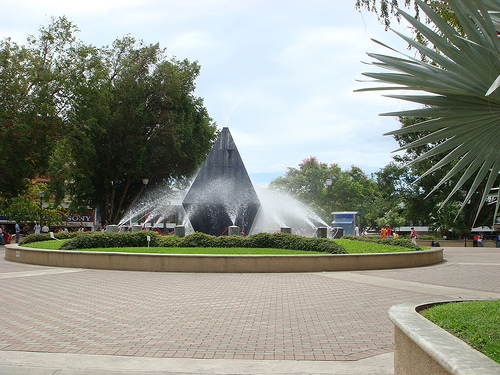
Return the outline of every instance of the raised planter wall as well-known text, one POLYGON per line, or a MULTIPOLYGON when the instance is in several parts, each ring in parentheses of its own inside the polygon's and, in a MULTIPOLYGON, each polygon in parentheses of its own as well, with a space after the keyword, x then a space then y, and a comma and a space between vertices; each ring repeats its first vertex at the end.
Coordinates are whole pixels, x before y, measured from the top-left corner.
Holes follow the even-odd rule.
POLYGON ((459 375, 487 375, 500 374, 500 364, 492 360, 481 353, 473 349, 467 344, 423 317, 418 312, 427 307, 443 301, 423 304, 407 303, 391 307, 389 311, 389 318, 395 325, 394 375, 448 374, 459 375))
POLYGON ((190 272, 209 272, 222 273, 226 272, 245 273, 344 271, 417 267, 435 264, 443 261, 443 249, 436 249, 416 252, 373 254, 355 254, 339 255, 335 254, 317 255, 192 255, 147 254, 50 250, 28 248, 15 245, 6 245, 5 259, 10 261, 49 266, 122 270, 145 271, 190 272))

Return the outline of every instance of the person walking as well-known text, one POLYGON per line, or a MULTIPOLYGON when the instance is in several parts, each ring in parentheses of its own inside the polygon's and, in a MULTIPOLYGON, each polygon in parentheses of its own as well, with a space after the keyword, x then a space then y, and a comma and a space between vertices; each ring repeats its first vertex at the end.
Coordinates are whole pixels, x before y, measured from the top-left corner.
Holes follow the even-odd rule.
POLYGON ((21 229, 19 224, 20 223, 16 222, 15 227, 15 237, 16 235, 15 240, 16 244, 20 243, 19 242, 21 229))
POLYGON ((476 233, 473 237, 473 247, 478 247, 478 238, 479 238, 477 234, 476 233))
POLYGON ((499 248, 500 248, 500 235, 499 233, 496 237, 496 247, 499 248))
POLYGON ((381 236, 382 238, 386 238, 387 236, 387 232, 386 228, 382 227, 381 230, 381 236))
POLYGON ((417 244, 416 240, 418 239, 418 234, 416 230, 415 231, 414 227, 411 227, 410 237, 412 242, 416 245, 417 244))
POLYGON ((354 231, 354 235, 356 236, 360 236, 360 232, 359 225, 356 224, 354 231))
POLYGON ((41 232, 41 228, 40 223, 36 222, 34 228, 34 233, 36 234, 40 234, 41 232))
POLYGON ((390 226, 388 224, 386 227, 387 238, 392 238, 392 230, 390 226))
POLYGON ((479 247, 484 247, 483 240, 484 236, 482 233, 478 238, 478 243, 479 247))

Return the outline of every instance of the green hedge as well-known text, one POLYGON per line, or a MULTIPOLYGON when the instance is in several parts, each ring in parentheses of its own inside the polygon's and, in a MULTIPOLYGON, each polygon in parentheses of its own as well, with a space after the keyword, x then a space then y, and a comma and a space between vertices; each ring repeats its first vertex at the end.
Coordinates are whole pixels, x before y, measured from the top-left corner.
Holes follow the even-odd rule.
POLYGON ((275 248, 324 252, 336 254, 343 254, 347 253, 344 248, 333 240, 324 238, 309 238, 291 234, 271 233, 259 233, 245 237, 239 236, 212 236, 198 232, 184 237, 179 237, 171 235, 166 236, 162 236, 152 231, 143 231, 135 233, 105 233, 101 232, 87 233, 82 233, 62 245, 60 250, 68 250, 92 248, 125 247, 140 247, 147 246, 147 236, 150 236, 150 247, 219 247, 223 248, 232 247, 263 248, 275 248))
MULTIPOLYGON (((42 233, 40 234, 32 234, 22 238, 19 243, 21 245, 36 242, 40 242, 44 241, 53 240, 52 239, 48 233, 42 233)), ((62 240, 65 239, 73 238, 79 235, 81 233, 79 232, 61 232, 59 233, 54 233, 55 238, 62 240)))
POLYGON ((150 246, 156 247, 157 246, 161 246, 158 233, 151 231, 142 231, 134 233, 117 233, 95 232, 85 232, 68 241, 61 245, 61 250, 68 250, 94 248, 128 247, 136 247, 147 246, 147 236, 150 236, 150 246))
POLYGON ((383 238, 376 236, 356 236, 351 235, 342 237, 343 239, 354 240, 358 241, 376 243, 386 245, 395 246, 399 246, 409 248, 416 251, 421 250, 420 246, 414 244, 410 239, 404 238, 383 238))

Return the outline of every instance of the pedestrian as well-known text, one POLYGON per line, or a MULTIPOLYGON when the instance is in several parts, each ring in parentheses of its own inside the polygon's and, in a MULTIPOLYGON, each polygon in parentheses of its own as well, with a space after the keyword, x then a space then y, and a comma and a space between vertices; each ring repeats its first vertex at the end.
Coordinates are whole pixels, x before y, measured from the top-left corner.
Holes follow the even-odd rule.
POLYGON ((416 245, 417 244, 416 240, 418 239, 418 234, 416 230, 415 231, 414 227, 411 227, 410 238, 412 242, 416 245))
POLYGON ((386 238, 387 236, 387 232, 386 228, 382 227, 381 230, 381 236, 382 238, 386 238))
POLYGON ((484 247, 483 240, 484 236, 485 235, 481 234, 478 239, 478 243, 479 247, 484 247))
POLYGON ((3 244, 4 239, 3 226, 0 226, 0 245, 4 245, 3 244))
POLYGON ((392 238, 392 230, 390 226, 388 225, 386 226, 387 238, 392 238))
POLYGON ((4 225, 1 226, 2 233, 4 240, 4 244, 10 244, 11 242, 11 237, 12 237, 4 225))
POLYGON ((50 230, 47 224, 48 223, 44 223, 43 227, 41 228, 41 232, 44 233, 49 233, 50 230))
POLYGON ((496 247, 499 248, 500 248, 500 234, 497 234, 496 237, 496 247))
POLYGON ((15 225, 15 233, 16 237, 15 241, 17 245, 19 242, 20 234, 21 230, 20 226, 18 222, 16 222, 15 225))
POLYGON ((359 225, 356 224, 354 232, 355 236, 360 236, 360 232, 359 225))
POLYGON ((478 238, 479 238, 477 234, 476 233, 473 237, 473 247, 478 247, 478 238))
POLYGON ((36 234, 40 234, 41 232, 41 228, 40 223, 36 222, 35 221, 34 232, 36 234))

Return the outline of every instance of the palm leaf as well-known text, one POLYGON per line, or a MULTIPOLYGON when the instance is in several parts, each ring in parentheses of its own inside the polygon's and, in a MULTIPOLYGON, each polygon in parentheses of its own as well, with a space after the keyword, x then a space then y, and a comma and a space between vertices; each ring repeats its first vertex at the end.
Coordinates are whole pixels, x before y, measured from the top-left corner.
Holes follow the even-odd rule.
MULTIPOLYGON (((498 37, 496 20, 500 20, 500 0, 449 0, 448 3, 466 34, 464 38, 426 4, 419 0, 415 1, 435 26, 435 31, 401 10, 399 14, 433 45, 434 50, 398 32, 394 32, 425 57, 425 62, 401 53, 399 57, 380 54, 368 54, 372 59, 372 65, 387 72, 367 72, 362 75, 372 78, 372 82, 388 84, 393 86, 367 87, 356 91, 407 90, 421 92, 423 95, 388 95, 390 97, 424 105, 420 108, 382 114, 386 116, 407 116, 433 118, 421 123, 389 132, 387 136, 415 132, 427 132, 415 141, 404 146, 400 150, 437 143, 428 151, 416 159, 412 163, 442 154, 441 160, 424 173, 421 178, 448 164, 453 163, 453 167, 434 189, 433 192, 455 176, 461 176, 447 198, 445 204, 469 179, 473 182, 462 203, 462 209, 479 187, 486 180, 486 190, 482 192, 481 208, 484 204, 492 187, 497 183, 500 169, 500 89, 500 41, 498 37), (491 17, 487 10, 497 10, 491 17)), ((500 200, 496 201, 495 216, 499 210, 500 200)))

